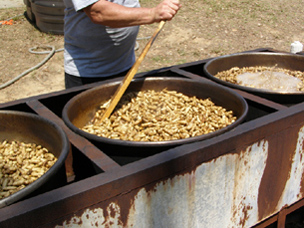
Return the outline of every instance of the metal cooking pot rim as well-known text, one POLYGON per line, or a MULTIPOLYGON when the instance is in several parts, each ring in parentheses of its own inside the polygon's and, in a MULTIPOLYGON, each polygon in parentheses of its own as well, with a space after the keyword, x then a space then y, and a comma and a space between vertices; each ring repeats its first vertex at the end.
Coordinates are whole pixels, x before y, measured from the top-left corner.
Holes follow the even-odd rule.
MULTIPOLYGON (((204 66, 204 71, 208 77, 214 81, 226 86, 246 91, 257 93, 261 93, 273 95, 288 95, 303 96, 304 92, 298 91, 300 92, 278 92, 270 90, 262 89, 258 89, 250 87, 240 85, 228 82, 220 79, 216 77, 210 73, 209 72, 207 68, 212 64, 213 64, 217 61, 223 59, 238 56, 260 56, 264 55, 273 56, 287 56, 299 58, 303 58, 303 63, 304 61, 304 56, 288 53, 282 53, 262 52, 244 52, 242 53, 235 53, 216 57, 207 62, 204 66)), ((231 68, 233 67, 232 65, 231 68)))
POLYGON ((63 164, 64 166, 64 162, 68 154, 70 146, 69 141, 64 131, 55 123, 43 117, 36 114, 24 112, 23 111, 5 110, 0 110, 0 115, 3 114, 13 115, 20 116, 24 116, 28 118, 35 118, 36 121, 41 121, 45 123, 47 125, 54 128, 57 132, 62 140, 62 150, 60 154, 57 159, 56 163, 43 175, 35 181, 24 188, 13 194, 0 200, 0 208, 1 208, 16 202, 20 200, 39 188, 49 180, 49 178, 56 174, 59 169, 60 169, 63 164))
MULTIPOLYGON (((67 103, 64 108, 62 113, 63 119, 67 126, 71 129, 78 134, 82 135, 92 140, 102 142, 110 145, 114 145, 136 147, 152 147, 171 146, 180 145, 188 143, 206 139, 225 132, 233 128, 239 124, 239 123, 243 122, 246 116, 248 111, 248 107, 247 103, 243 97, 236 92, 230 89, 220 85, 218 85, 213 82, 203 81, 205 82, 199 81, 195 81, 192 79, 177 77, 171 76, 173 77, 151 77, 145 78, 137 78, 133 79, 131 83, 136 81, 147 80, 147 81, 152 80, 181 80, 209 85, 222 88, 222 90, 227 91, 232 94, 238 99, 239 99, 242 104, 243 108, 243 113, 235 122, 230 125, 226 127, 210 133, 203 135, 188 138, 184 139, 172 140, 152 142, 143 141, 129 141, 116 139, 112 139, 91 134, 82 130, 74 125, 70 120, 68 116, 67 111, 69 107, 73 102, 77 101, 78 97, 83 94, 90 93, 90 91, 97 90, 101 87, 105 85, 103 84, 99 86, 85 91, 75 96, 70 100, 67 103)), ((117 81, 113 82, 107 84, 106 85, 113 85, 121 83, 117 81)))

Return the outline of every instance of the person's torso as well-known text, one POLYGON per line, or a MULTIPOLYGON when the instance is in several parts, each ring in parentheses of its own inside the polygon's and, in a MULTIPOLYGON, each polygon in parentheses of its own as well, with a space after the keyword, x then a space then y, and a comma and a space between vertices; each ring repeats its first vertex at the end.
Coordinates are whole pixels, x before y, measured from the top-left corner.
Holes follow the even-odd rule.
MULTIPOLYGON (((95 2, 97 0, 86 1, 86 5, 82 3, 85 1, 75 0, 63 0, 66 6, 65 13, 65 26, 64 30, 65 40, 65 69, 67 73, 78 76, 96 77, 99 76, 101 77, 116 74, 125 70, 131 67, 135 60, 134 51, 134 47, 138 31, 138 26, 122 28, 112 28, 92 23, 85 13, 81 9, 95 2), (74 5, 79 10, 75 11, 74 5)), ((111 2, 123 5, 129 7, 139 7, 139 4, 137 0, 112 0, 111 2)))

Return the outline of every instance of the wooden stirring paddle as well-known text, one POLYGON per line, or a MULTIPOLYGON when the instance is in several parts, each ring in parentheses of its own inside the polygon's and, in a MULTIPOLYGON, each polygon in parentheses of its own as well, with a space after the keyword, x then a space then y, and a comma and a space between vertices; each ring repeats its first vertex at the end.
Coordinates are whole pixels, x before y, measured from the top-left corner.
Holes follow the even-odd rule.
POLYGON ((142 62, 148 51, 152 45, 157 36, 165 24, 165 21, 161 21, 159 24, 158 28, 157 28, 142 52, 132 67, 122 81, 119 86, 111 100, 105 112, 100 120, 100 122, 104 120, 109 117, 115 108, 121 98, 132 80, 135 74, 136 74, 141 62, 142 62))

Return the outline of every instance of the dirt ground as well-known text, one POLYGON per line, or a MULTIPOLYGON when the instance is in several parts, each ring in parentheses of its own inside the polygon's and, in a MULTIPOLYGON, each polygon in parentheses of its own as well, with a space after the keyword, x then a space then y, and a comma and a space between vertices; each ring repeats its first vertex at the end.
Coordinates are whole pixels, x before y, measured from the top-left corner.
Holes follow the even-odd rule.
MULTIPOLYGON (((291 43, 297 41, 304 43, 304 27, 303 0, 281 0, 277 1, 267 0, 252 1, 246 0, 235 1, 227 0, 192 0, 190 1, 181 1, 183 7, 172 21, 168 22, 157 38, 141 65, 138 72, 143 72, 155 69, 204 59, 259 48, 273 48, 277 50, 289 52, 291 43)), ((0 25, 0 85, 20 76, 24 72, 40 63, 47 55, 31 54, 28 49, 35 47, 53 46, 57 49, 63 49, 63 36, 42 33, 33 26, 24 16, 26 10, 25 6, 0 8, 0 21, 14 17, 14 25, 0 25)), ((64 87, 63 51, 58 51, 48 61, 39 68, 21 77, 15 82, 5 87, 0 89, 0 103, 65 89, 64 87)), ((138 43, 140 48, 136 51, 138 56, 148 41, 148 37, 152 35, 157 25, 141 26, 138 43)), ((155 5, 158 1, 153 0, 140 1, 142 6, 147 7, 155 5)))

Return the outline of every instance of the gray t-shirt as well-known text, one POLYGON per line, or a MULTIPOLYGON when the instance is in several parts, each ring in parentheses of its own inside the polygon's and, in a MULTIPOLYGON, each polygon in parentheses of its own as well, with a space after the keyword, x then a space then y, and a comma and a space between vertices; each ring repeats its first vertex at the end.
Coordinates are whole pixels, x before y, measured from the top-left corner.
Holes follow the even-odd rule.
MULTIPOLYGON (((92 23, 88 16, 81 10, 99 0, 63 0, 66 7, 65 11, 64 42, 65 40, 64 61, 65 72, 74 76, 89 77, 106 77, 120 73, 132 67, 135 61, 135 57, 134 48, 139 27, 137 26, 122 28, 112 28, 92 23)), ((109 0, 107 1, 130 7, 140 7, 138 0, 109 0)))

